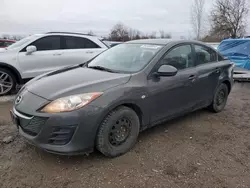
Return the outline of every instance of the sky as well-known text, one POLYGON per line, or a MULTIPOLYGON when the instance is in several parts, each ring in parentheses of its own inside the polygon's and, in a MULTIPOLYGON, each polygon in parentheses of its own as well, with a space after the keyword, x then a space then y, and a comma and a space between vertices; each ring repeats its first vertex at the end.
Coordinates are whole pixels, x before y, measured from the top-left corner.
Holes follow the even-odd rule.
MULTIPOLYGON (((149 34, 153 31, 158 31, 162 29, 170 33, 174 36, 183 36, 187 37, 193 35, 190 23, 190 8, 193 0, 127 0, 123 1, 119 0, 0 0, 0 33, 30 34, 51 31, 62 31, 83 32, 85 33, 91 30, 96 34, 100 36, 107 36, 112 26, 119 22, 124 24, 129 27, 134 28, 149 34)), ((214 0, 207 0, 205 7, 205 14, 208 14, 214 0)), ((208 27, 207 23, 204 27, 208 27)))

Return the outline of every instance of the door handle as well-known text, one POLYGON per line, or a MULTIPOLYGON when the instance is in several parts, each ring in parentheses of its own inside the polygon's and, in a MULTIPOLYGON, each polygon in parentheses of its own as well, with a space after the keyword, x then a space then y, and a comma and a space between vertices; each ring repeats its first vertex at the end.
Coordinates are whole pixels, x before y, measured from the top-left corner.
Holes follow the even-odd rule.
POLYGON ((220 68, 216 68, 214 72, 216 73, 220 73, 220 71, 221 73, 220 68))
POLYGON ((85 53, 91 54, 95 52, 92 51, 88 51, 85 53))
POLYGON ((191 80, 195 79, 195 75, 190 75, 189 78, 189 80, 191 80))
POLYGON ((55 53, 52 55, 57 56, 62 55, 62 53, 55 53))
POLYGON ((193 82, 195 81, 196 76, 194 75, 190 75, 188 79, 193 82))

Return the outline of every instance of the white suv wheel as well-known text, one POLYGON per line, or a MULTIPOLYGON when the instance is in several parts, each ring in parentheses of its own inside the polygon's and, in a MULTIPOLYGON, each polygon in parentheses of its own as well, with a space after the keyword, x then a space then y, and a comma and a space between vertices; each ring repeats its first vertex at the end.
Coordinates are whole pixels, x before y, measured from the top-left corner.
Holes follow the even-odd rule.
POLYGON ((13 77, 9 72, 4 70, 0 70, 0 96, 7 94, 11 92, 15 85, 13 77))

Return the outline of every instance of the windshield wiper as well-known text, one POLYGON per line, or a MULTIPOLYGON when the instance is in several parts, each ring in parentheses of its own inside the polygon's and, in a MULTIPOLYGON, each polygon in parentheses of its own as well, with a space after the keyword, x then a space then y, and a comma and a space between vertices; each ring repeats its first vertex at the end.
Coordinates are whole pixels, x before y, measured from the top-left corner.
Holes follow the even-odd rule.
POLYGON ((117 73, 118 72, 113 70, 100 66, 88 66, 88 68, 92 68, 93 69, 105 71, 113 73, 117 73))

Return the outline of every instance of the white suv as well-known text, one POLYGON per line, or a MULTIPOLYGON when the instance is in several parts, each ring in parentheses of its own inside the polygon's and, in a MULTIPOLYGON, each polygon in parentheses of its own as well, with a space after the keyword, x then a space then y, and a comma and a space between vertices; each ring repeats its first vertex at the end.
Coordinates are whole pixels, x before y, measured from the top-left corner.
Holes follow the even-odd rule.
POLYGON ((77 64, 84 63, 108 48, 108 47, 99 37, 92 36, 76 33, 54 32, 50 32, 45 34, 39 34, 33 35, 23 39, 4 49, 0 49, 0 96, 7 94, 11 92, 15 89, 17 84, 21 84, 32 78, 44 73, 67 66, 77 64))

